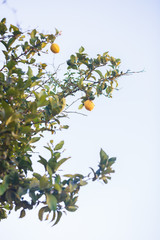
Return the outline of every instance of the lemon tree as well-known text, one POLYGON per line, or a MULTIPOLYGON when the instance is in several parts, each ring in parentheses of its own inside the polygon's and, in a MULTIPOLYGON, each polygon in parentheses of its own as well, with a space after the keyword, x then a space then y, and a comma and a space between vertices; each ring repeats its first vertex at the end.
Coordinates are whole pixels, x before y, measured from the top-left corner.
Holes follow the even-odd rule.
POLYGON ((47 130, 51 134, 69 127, 61 124, 61 119, 67 117, 66 108, 68 107, 67 100, 70 96, 77 98, 77 93, 81 91, 82 95, 78 112, 84 106, 90 110, 94 108, 94 98, 103 95, 107 97, 112 97, 112 90, 118 86, 118 78, 126 73, 120 72, 119 68, 120 60, 110 56, 108 52, 103 53, 102 55, 98 54, 96 58, 90 58, 82 47, 67 60, 67 68, 65 73, 63 79, 58 80, 55 72, 47 71, 47 63, 41 63, 42 54, 48 51, 59 52, 59 46, 53 45, 59 33, 57 29, 55 34, 44 34, 39 32, 35 29, 24 33, 16 26, 6 24, 6 19, 2 19, 0 23, 0 44, 3 63, 0 68, 0 220, 5 219, 13 211, 19 211, 20 218, 24 217, 28 210, 32 210, 35 206, 39 206, 39 212, 38 216, 40 220, 51 218, 54 225, 58 223, 65 211, 76 211, 78 207, 76 204, 79 194, 79 190, 90 181, 102 180, 106 184, 110 178, 110 174, 115 171, 111 168, 117 158, 109 157, 101 148, 100 153, 100 159, 96 170, 91 167, 91 171, 86 177, 81 174, 67 173, 63 174, 57 170, 69 159, 62 156, 64 140, 54 145, 52 139, 45 147, 50 153, 50 158, 46 159, 40 155, 38 163, 44 167, 44 172, 43 174, 33 169, 32 158, 35 151, 34 143, 39 141, 47 130), (104 75, 100 69, 101 67, 106 69, 104 75))

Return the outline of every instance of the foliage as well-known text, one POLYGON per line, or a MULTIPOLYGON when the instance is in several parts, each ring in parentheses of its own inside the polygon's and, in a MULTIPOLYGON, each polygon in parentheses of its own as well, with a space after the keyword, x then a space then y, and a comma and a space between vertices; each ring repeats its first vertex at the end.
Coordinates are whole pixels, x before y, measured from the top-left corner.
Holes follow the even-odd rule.
POLYGON ((54 146, 52 139, 45 148, 50 152, 50 159, 39 156, 39 164, 43 165, 44 169, 43 175, 33 170, 32 162, 31 158, 35 150, 34 143, 39 141, 43 136, 44 131, 48 131, 52 134, 58 131, 58 129, 68 129, 67 125, 61 125, 61 117, 67 117, 67 110, 66 99, 70 96, 76 97, 76 92, 83 92, 79 109, 83 108, 85 100, 93 100, 97 96, 104 95, 107 97, 112 97, 112 90, 118 86, 117 79, 125 73, 119 71, 120 59, 116 59, 106 52, 102 55, 98 54, 96 58, 89 58, 82 46, 78 52, 71 56, 67 63, 67 70, 62 80, 57 79, 56 72, 51 73, 47 69, 47 64, 38 62, 42 54, 47 53, 49 47, 55 40, 59 33, 57 29, 55 34, 46 34, 40 33, 35 29, 24 34, 18 27, 11 24, 8 28, 6 24, 6 19, 2 19, 0 23, 0 41, 4 58, 4 63, 0 70, 0 219, 4 219, 13 210, 20 210, 20 218, 24 217, 27 209, 30 210, 35 206, 40 206, 39 215, 39 219, 42 220, 45 214, 47 220, 51 214, 54 225, 58 223, 62 215, 65 210, 73 212, 77 210, 78 206, 76 204, 80 188, 85 185, 90 181, 101 180, 106 184, 110 178, 110 173, 113 173, 112 165, 117 158, 110 158, 101 148, 100 155, 100 160, 97 171, 91 168, 92 172, 85 176, 81 174, 62 174, 58 171, 62 164, 68 160, 68 158, 62 158, 64 140, 54 146), (100 71, 100 67, 109 66, 104 74, 100 71))

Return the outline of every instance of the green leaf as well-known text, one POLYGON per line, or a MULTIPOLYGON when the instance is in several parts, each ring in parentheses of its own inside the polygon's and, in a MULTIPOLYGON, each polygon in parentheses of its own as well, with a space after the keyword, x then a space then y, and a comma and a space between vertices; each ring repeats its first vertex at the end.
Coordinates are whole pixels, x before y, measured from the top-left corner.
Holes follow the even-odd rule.
POLYGON ((10 25, 9 31, 11 32, 12 28, 14 32, 15 32, 19 31, 19 28, 11 24, 10 25))
POLYGON ((70 58, 71 62, 74 63, 75 63, 76 59, 77 58, 73 55, 71 55, 70 58))
POLYGON ((81 178, 80 181, 80 186, 84 186, 88 184, 87 182, 82 180, 81 178))
POLYGON ((36 33, 37 33, 36 29, 33 29, 30 35, 31 35, 31 38, 35 38, 36 33))
POLYGON ((26 214, 25 210, 23 208, 20 213, 20 214, 19 218, 23 218, 26 214))
POLYGON ((62 212, 58 211, 57 213, 57 217, 56 222, 51 226, 55 226, 60 220, 62 216, 62 212))
POLYGON ((40 159, 40 160, 37 161, 42 164, 45 168, 46 171, 47 161, 47 160, 43 158, 43 157, 39 155, 40 159))
POLYGON ((1 20, 0 25, 0 34, 3 35, 4 35, 7 30, 7 28, 3 22, 1 20))
POLYGON ((36 87, 34 86, 39 86, 41 82, 41 80, 37 81, 36 81, 31 84, 31 88, 36 87))
POLYGON ((102 148, 100 151, 100 157, 101 159, 100 164, 106 164, 106 162, 107 162, 109 157, 108 156, 103 150, 102 148))
POLYGON ((40 137, 33 137, 29 142, 29 144, 34 143, 40 140, 42 138, 40 137))
POLYGON ((46 194, 47 200, 47 204, 50 210, 51 210, 55 211, 57 208, 57 200, 55 196, 50 194, 46 194))
POLYGON ((54 189, 58 191, 59 194, 60 192, 61 194, 62 190, 61 186, 57 183, 54 184, 54 189))
POLYGON ((45 206, 41 208, 38 213, 38 216, 41 222, 43 220, 43 216, 44 212, 50 211, 49 210, 48 206, 45 206))
POLYGON ((103 179, 103 181, 106 185, 108 182, 108 180, 107 179, 103 179))
POLYGON ((95 70, 95 72, 99 74, 100 78, 104 78, 104 77, 101 71, 99 70, 95 70))
POLYGON ((56 174, 55 180, 56 181, 54 182, 59 184, 61 182, 61 178, 60 175, 56 174))
POLYGON ((52 176, 53 172, 51 166, 50 168, 49 164, 47 164, 46 169, 48 173, 50 176, 50 182, 52 180, 52 176))
POLYGON ((55 171, 56 170, 57 171, 60 166, 66 161, 70 158, 64 158, 60 160, 56 165, 55 171))
POLYGON ((28 69, 27 74, 29 79, 31 79, 33 76, 33 72, 30 66, 28 66, 28 69))
POLYGON ((78 85, 79 89, 83 89, 83 85, 84 87, 83 82, 84 78, 81 78, 78 83, 78 85))
POLYGON ((11 61, 8 61, 7 65, 6 65, 9 70, 11 70, 17 63, 17 62, 13 60, 9 60, 11 61))
POLYGON ((32 202, 36 203, 36 201, 41 197, 37 194, 36 196, 35 191, 35 189, 29 191, 29 196, 32 200, 32 202))
POLYGON ((53 155, 54 159, 56 160, 62 155, 58 152, 55 152, 53 155))
POLYGON ((7 190, 5 194, 5 197, 8 202, 9 203, 13 203, 11 202, 15 200, 15 195, 16 195, 14 191, 11 190, 7 190))
POLYGON ((13 113, 13 110, 11 106, 9 104, 2 100, 2 105, 4 109, 5 113, 5 117, 6 121, 13 113))
POLYGON ((3 18, 1 21, 1 23, 6 24, 6 18, 3 18))
POLYGON ((62 141, 56 145, 54 149, 55 150, 59 150, 63 147, 64 143, 64 141, 62 141))
POLYGON ((8 51, 8 46, 6 42, 2 40, 1 41, 1 42, 6 48, 8 51))
POLYGON ((8 187, 8 184, 0 184, 0 196, 4 194, 8 187))
POLYGON ((39 180, 43 177, 41 175, 37 173, 33 173, 33 176, 37 178, 39 180))
POLYGON ((43 216, 44 210, 43 211, 44 207, 40 209, 38 213, 38 216, 41 221, 43 220, 43 216))
POLYGON ((38 99, 37 103, 37 107, 39 107, 46 106, 48 102, 46 99, 46 97, 47 97, 45 93, 38 99))
POLYGON ((31 132, 31 127, 29 126, 23 126, 25 127, 21 127, 20 131, 22 132, 20 133, 26 133, 24 134, 29 133, 31 132))
POLYGON ((77 196, 72 199, 72 203, 75 204, 77 202, 78 198, 78 196, 77 196))
POLYGON ((11 122, 18 121, 18 118, 22 115, 18 114, 14 114, 12 115, 8 118, 6 122, 6 126, 10 124, 11 122))
MULTIPOLYGON (((42 42, 41 47, 43 48, 48 44, 46 42, 42 42)), ((47 66, 47 65, 46 64, 46 66, 47 66)))
POLYGON ((26 194, 28 190, 28 186, 24 188, 20 187, 18 188, 18 192, 17 193, 19 196, 20 198, 21 196, 26 194))
POLYGON ((84 47, 81 46, 79 49, 79 53, 85 52, 83 51, 85 50, 84 47))
POLYGON ((21 170, 22 168, 26 173, 27 171, 28 170, 33 171, 32 167, 32 163, 30 159, 31 158, 27 158, 23 159, 24 158, 20 159, 19 164, 18 162, 18 166, 21 170))
POLYGON ((49 212, 46 216, 45 221, 48 220, 49 216, 49 212))
POLYGON ((111 157, 113 158, 109 158, 108 163, 107 167, 108 166, 110 166, 114 164, 116 160, 116 157, 111 157))
POLYGON ((56 167, 57 163, 55 159, 53 158, 52 158, 48 161, 47 168, 47 172, 49 170, 50 172, 49 168, 50 166, 52 172, 55 172, 56 167), (49 166, 49 167, 48 167, 48 166, 49 166))
POLYGON ((82 104, 80 104, 78 108, 79 110, 83 108, 85 106, 82 104))
POLYGON ((79 177, 77 178, 83 179, 85 177, 81 174, 74 174, 74 177, 79 177))
POLYGON ((40 189, 43 190, 48 188, 52 186, 51 185, 48 178, 44 175, 45 176, 41 177, 40 182, 40 189))
POLYGON ((54 221, 56 216, 56 212, 54 210, 53 212, 53 216, 50 222, 54 221))
POLYGON ((32 179, 29 186, 30 189, 38 189, 39 188, 39 184, 40 184, 38 179, 36 178, 32 178, 32 179))
POLYGON ((70 211, 71 212, 75 212, 78 208, 79 207, 75 205, 73 206, 66 206, 66 210, 70 211))
POLYGON ((76 190, 77 190, 78 185, 77 184, 76 185, 74 181, 70 181, 69 184, 69 189, 70 193, 71 193, 76 190))
POLYGON ((75 176, 71 174, 66 174, 62 176, 69 178, 73 178, 75 176))
POLYGON ((10 38, 10 40, 8 41, 8 45, 7 43, 8 48, 15 42, 16 38, 14 37, 10 38))
POLYGON ((30 105, 30 109, 32 113, 36 113, 37 111, 37 102, 35 101, 33 102, 31 102, 30 105))
POLYGON ((62 128, 64 129, 68 129, 70 127, 67 125, 63 125, 62 128))

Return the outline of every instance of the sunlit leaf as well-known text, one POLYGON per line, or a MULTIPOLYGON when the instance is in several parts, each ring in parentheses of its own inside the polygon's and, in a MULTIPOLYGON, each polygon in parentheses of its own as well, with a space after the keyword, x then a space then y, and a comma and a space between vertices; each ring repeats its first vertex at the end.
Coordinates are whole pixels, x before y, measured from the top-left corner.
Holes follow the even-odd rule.
POLYGON ((80 104, 78 108, 79 110, 83 108, 85 106, 82 104, 80 104))
POLYGON ((67 206, 66 209, 67 210, 71 212, 75 212, 78 208, 79 207, 75 205, 73 206, 67 206))
POLYGON ((79 49, 79 53, 83 53, 85 49, 83 49, 85 48, 81 46, 79 49))
POLYGON ((31 35, 31 38, 35 38, 36 33, 37 33, 36 29, 33 29, 30 35, 31 35))
POLYGON ((56 145, 54 149, 55 150, 59 150, 63 147, 64 143, 64 141, 62 141, 56 145))
POLYGON ((42 138, 38 137, 33 137, 30 141, 29 143, 34 143, 40 140, 42 138))
POLYGON ((33 72, 30 66, 28 66, 28 69, 27 74, 29 79, 31 79, 33 76, 33 72))
POLYGON ((51 210, 55 211, 57 208, 57 200, 55 196, 50 194, 46 194, 47 202, 47 204, 50 209, 51 210))

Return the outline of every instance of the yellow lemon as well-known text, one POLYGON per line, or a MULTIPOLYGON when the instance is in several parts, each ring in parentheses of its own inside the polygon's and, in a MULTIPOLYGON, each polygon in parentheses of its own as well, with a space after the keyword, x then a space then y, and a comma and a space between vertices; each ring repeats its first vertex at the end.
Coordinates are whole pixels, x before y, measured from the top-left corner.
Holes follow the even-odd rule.
POLYGON ((59 53, 60 49, 59 45, 55 43, 53 43, 50 48, 53 53, 59 53))
POLYGON ((94 103, 90 100, 86 100, 84 103, 85 108, 90 111, 93 110, 94 106, 95 106, 94 103))

